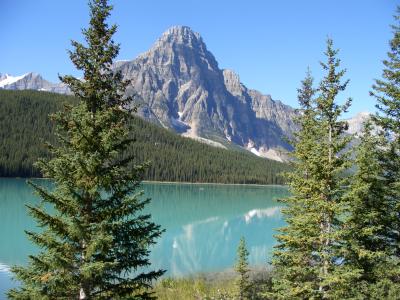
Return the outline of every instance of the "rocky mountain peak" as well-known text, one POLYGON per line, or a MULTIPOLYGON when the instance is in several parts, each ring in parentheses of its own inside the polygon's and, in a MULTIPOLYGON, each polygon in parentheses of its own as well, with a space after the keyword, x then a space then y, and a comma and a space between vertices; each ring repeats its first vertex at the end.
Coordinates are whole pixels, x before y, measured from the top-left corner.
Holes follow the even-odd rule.
POLYGON ((24 74, 20 76, 13 76, 7 73, 5 74, 0 75, 0 88, 6 88, 11 85, 23 79, 30 74, 33 74, 31 73, 24 74))
POLYGON ((38 73, 34 72, 31 72, 27 74, 23 77, 29 80, 44 80, 42 76, 38 73))
POLYGON ((115 63, 115 69, 121 71, 124 78, 131 81, 128 93, 139 95, 139 107, 138 114, 144 118, 186 136, 210 143, 227 146, 233 144, 242 147, 258 155, 276 159, 276 155, 270 150, 288 147, 282 138, 295 129, 292 120, 294 110, 258 92, 249 90, 241 83, 238 75, 233 70, 221 70, 213 54, 209 52, 206 45, 200 35, 186 26, 174 26, 163 33, 150 50, 142 54, 132 61, 115 63))
POLYGON ((61 83, 54 84, 46 80, 38 73, 31 72, 18 76, 13 76, 6 74, 0 75, 0 88, 4 89, 17 90, 24 90, 28 89, 32 90, 36 90, 53 92, 65 94, 69 94, 70 92, 69 88, 65 84, 61 83))
POLYGON ((158 67, 155 73, 169 73, 175 77, 191 77, 195 73, 195 69, 208 69, 220 72, 217 61, 214 57, 207 49, 206 45, 200 35, 187 26, 174 26, 165 31, 152 47, 151 49, 141 54, 134 61, 118 62, 115 65, 117 69, 123 69, 135 62, 135 65, 149 65, 158 67))
POLYGON ((371 118, 372 114, 368 112, 360 112, 352 118, 344 120, 348 122, 348 128, 347 132, 350 134, 360 134, 362 131, 364 127, 364 123, 371 118))
POLYGON ((207 47, 199 33, 195 32, 190 28, 186 26, 174 26, 165 31, 150 50, 141 56, 155 56, 159 59, 161 58, 164 65, 168 63, 176 65, 186 65, 189 67, 193 65, 203 65, 210 69, 219 70, 217 61, 212 54, 207 49, 207 47))
POLYGON ((369 118, 372 114, 369 112, 359 112, 360 113, 357 113, 355 117, 352 118, 364 119, 369 118))
POLYGON ((204 43, 199 33, 193 31, 190 27, 186 26, 173 26, 163 33, 159 40, 159 42, 163 42, 183 44, 190 46, 196 46, 200 44, 204 43))

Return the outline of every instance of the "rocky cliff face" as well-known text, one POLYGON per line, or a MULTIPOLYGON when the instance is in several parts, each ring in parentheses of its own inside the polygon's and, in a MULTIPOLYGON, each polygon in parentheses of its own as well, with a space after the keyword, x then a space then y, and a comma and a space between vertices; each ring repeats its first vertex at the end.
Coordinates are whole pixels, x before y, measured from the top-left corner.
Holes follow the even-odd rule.
POLYGON ((367 112, 361 112, 359 113, 353 117, 345 120, 348 124, 348 128, 347 133, 351 134, 360 135, 364 127, 364 123, 371 119, 371 114, 367 112))
POLYGON ((153 122, 186 136, 226 146, 232 143, 243 147, 258 155, 281 160, 279 150, 290 148, 283 140, 283 136, 287 136, 296 129, 292 121, 295 113, 292 108, 254 90, 247 89, 240 81, 239 76, 230 70, 221 70, 212 53, 208 51, 206 46, 199 34, 184 26, 179 26, 171 28, 163 34, 151 49, 132 61, 119 62, 115 63, 115 69, 121 71, 125 79, 131 80, 131 85, 127 93, 139 95, 139 115, 153 122))

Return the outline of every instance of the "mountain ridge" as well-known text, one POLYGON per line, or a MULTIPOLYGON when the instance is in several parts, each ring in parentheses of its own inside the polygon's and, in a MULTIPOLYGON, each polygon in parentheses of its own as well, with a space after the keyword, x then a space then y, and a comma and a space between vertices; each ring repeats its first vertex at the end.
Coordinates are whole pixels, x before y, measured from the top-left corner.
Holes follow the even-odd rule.
MULTIPOLYGON (((291 151, 291 146, 285 142, 297 128, 294 119, 297 113, 294 108, 256 90, 246 87, 240 80, 240 76, 232 70, 220 68, 215 57, 208 49, 200 34, 185 26, 173 26, 164 32, 155 42, 152 47, 132 60, 115 62, 112 67, 115 71, 120 71, 125 79, 130 81, 126 94, 136 96, 134 105, 138 106, 138 115, 144 119, 185 136, 219 147, 240 147, 249 151, 256 155, 281 161, 285 161, 287 151, 291 151)), ((28 72, 23 78, 2 87, 6 89, 34 89, 62 93, 70 93, 66 85, 49 83, 38 74, 28 72)), ((356 120, 350 128, 361 129, 356 120)), ((4 79, 0 73, 0 89, 4 79)))
POLYGON ((65 84, 61 83, 52 83, 44 79, 40 74, 34 72, 30 72, 24 74, 20 76, 12 76, 8 74, 0 74, 0 89, 17 90, 32 90, 45 91, 57 93, 62 94, 70 94, 69 88, 65 84))

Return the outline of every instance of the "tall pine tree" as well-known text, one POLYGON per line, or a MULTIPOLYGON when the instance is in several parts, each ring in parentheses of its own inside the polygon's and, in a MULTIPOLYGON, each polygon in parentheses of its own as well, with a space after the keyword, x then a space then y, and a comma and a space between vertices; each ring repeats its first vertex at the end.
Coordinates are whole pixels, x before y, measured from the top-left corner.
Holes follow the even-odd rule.
POLYGON ((304 163, 311 158, 315 149, 316 139, 318 135, 315 120, 315 112, 312 110, 315 105, 313 82, 310 72, 308 70, 306 78, 302 82, 302 87, 298 91, 298 96, 300 107, 300 115, 296 120, 301 129, 300 131, 295 133, 293 143, 295 147, 294 151, 293 172, 287 174, 291 184, 292 197, 283 200, 288 206, 282 211, 285 215, 288 226, 280 230, 281 234, 277 236, 278 242, 277 250, 274 254, 273 264, 276 271, 276 276, 274 279, 274 287, 275 293, 272 298, 283 299, 287 296, 288 298, 297 299, 305 298, 313 294, 316 288, 312 281, 316 279, 316 274, 315 269, 310 268, 309 264, 312 260, 312 241, 313 237, 318 235, 319 228, 317 224, 309 222, 310 219, 314 219, 315 212, 311 210, 312 206, 309 177, 311 165, 304 163), (296 179, 303 179, 297 184, 296 179))
POLYGON ((302 87, 299 91, 299 100, 301 108, 298 123, 301 128, 294 138, 293 171, 288 176, 290 189, 292 196, 284 200, 288 207, 283 210, 286 217, 287 226, 281 229, 277 236, 278 244, 274 253, 273 264, 276 271, 276 277, 274 281, 273 292, 270 296, 277 299, 338 299, 347 297, 346 293, 349 284, 358 274, 351 271, 342 261, 340 255, 342 247, 341 239, 342 231, 341 216, 343 212, 344 179, 343 174, 349 165, 349 160, 345 150, 350 138, 342 136, 346 128, 346 123, 339 121, 341 114, 346 111, 350 103, 350 99, 346 101, 344 105, 337 105, 337 95, 346 88, 348 81, 342 83, 342 78, 346 70, 338 70, 341 61, 336 57, 339 50, 334 50, 332 40, 328 39, 326 52, 327 62, 321 65, 326 74, 316 91, 312 85, 313 81, 309 73, 302 83, 302 87))
POLYGON ((370 93, 378 100, 377 107, 379 111, 374 118, 375 122, 382 130, 382 135, 386 137, 386 142, 381 149, 381 154, 379 159, 385 180, 385 186, 384 195, 391 205, 392 229, 391 234, 389 237, 392 243, 393 249, 393 254, 400 260, 400 21, 400 9, 399 7, 396 17, 395 15, 396 25, 392 25, 394 37, 390 42, 390 48, 387 59, 383 61, 384 67, 382 80, 377 80, 373 87, 374 91, 370 93))
POLYGON ((164 271, 148 271, 149 261, 149 248, 161 234, 160 227, 152 222, 149 215, 141 214, 142 210, 149 200, 142 198, 142 192, 138 190, 145 165, 138 165, 134 158, 123 154, 133 141, 129 137, 131 115, 129 109, 130 98, 125 98, 124 93, 127 83, 122 80, 121 74, 112 72, 111 65, 120 48, 113 42, 112 37, 116 30, 116 25, 109 27, 105 22, 112 8, 105 0, 91 0, 89 4, 90 10, 90 27, 82 31, 88 46, 72 41, 74 51, 70 52, 70 58, 77 68, 83 71, 83 81, 68 75, 61 78, 80 101, 76 106, 67 106, 64 111, 53 116, 57 126, 58 146, 49 146, 54 157, 48 161, 40 161, 39 166, 45 176, 54 179, 54 189, 48 190, 37 184, 31 183, 46 206, 28 207, 31 214, 42 228, 41 232, 26 232, 31 240, 42 248, 39 254, 30 256, 27 267, 13 267, 16 278, 21 281, 21 286, 9 292, 9 298, 16 299, 151 299, 151 294, 148 290, 152 281, 161 275, 164 271), (53 214, 46 209, 50 204, 55 209, 53 214))
POLYGON ((378 146, 383 142, 382 137, 375 135, 372 122, 367 122, 360 138, 360 143, 357 147, 355 163, 356 170, 351 180, 345 199, 347 208, 344 220, 344 231, 343 238, 346 244, 343 254, 345 263, 360 275, 353 287, 354 293, 363 299, 395 299, 400 297, 399 290, 391 280, 396 269, 391 258, 391 242, 388 238, 391 234, 391 204, 384 195, 385 183, 379 159, 382 148, 378 146))

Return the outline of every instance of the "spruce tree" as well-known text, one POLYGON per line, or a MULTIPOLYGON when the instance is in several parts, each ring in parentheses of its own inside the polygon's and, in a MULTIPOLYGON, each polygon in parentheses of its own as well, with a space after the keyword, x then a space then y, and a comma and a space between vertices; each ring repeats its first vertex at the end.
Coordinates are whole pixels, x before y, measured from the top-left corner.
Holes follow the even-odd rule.
POLYGON ((359 272, 360 276, 354 284, 353 289, 358 296, 364 299, 394 299, 393 294, 399 292, 390 280, 395 269, 391 259, 391 246, 389 238, 391 229, 391 206, 384 194, 385 188, 382 169, 379 162, 382 138, 373 133, 373 126, 371 122, 367 122, 360 137, 360 143, 357 149, 355 163, 356 171, 352 177, 345 199, 347 205, 344 223, 345 232, 343 236, 347 247, 343 252, 344 262, 355 271, 359 272))
POLYGON ((112 8, 105 0, 93 0, 89 3, 90 11, 90 27, 82 31, 88 46, 72 41, 74 51, 70 51, 70 58, 77 68, 83 71, 83 81, 68 75, 61 78, 80 101, 76 106, 66 106, 64 110, 52 116, 57 126, 57 145, 49 145, 53 158, 47 161, 43 160, 38 163, 43 175, 54 180, 54 188, 47 189, 36 183, 31 183, 45 205, 29 206, 30 212, 43 230, 39 232, 27 232, 30 239, 41 248, 40 254, 30 256, 28 265, 24 267, 14 267, 13 271, 22 285, 7 294, 13 299, 149 299, 152 295, 148 290, 152 281, 162 275, 163 271, 149 271, 149 248, 161 234, 160 227, 152 222, 150 216, 141 212, 150 199, 143 199, 139 186, 145 164, 137 164, 134 157, 123 155, 133 141, 129 138, 131 114, 129 103, 133 100, 123 96, 128 83, 123 81, 120 73, 114 73, 111 69, 112 61, 117 55, 120 47, 111 40, 117 26, 107 26, 106 21, 112 8))
POLYGON ((381 133, 385 138, 385 143, 381 148, 379 159, 385 180, 384 184, 385 188, 384 192, 385 200, 389 202, 391 206, 392 229, 388 238, 391 241, 393 253, 398 261, 400 258, 400 21, 400 9, 399 7, 395 18, 396 24, 392 26, 394 35, 390 43, 390 48, 387 59, 383 61, 384 67, 382 79, 376 80, 371 93, 378 101, 377 107, 378 111, 374 118, 375 123, 382 129, 381 133))
POLYGON ((250 290, 251 286, 249 276, 249 268, 248 259, 249 253, 247 249, 246 244, 244 237, 241 237, 237 250, 237 260, 235 265, 235 269, 239 276, 236 282, 237 290, 237 299, 242 300, 250 299, 250 290))
POLYGON ((326 52, 327 62, 320 64, 326 73, 317 90, 313 89, 313 81, 309 73, 303 82, 299 93, 300 113, 297 121, 300 127, 299 133, 295 133, 293 141, 294 150, 293 155, 293 171, 287 175, 292 196, 283 200, 287 206, 283 211, 287 224, 276 237, 278 241, 273 259, 276 275, 274 279, 273 292, 269 296, 276 299, 338 299, 347 297, 348 284, 359 275, 347 267, 340 258, 342 246, 341 236, 343 231, 341 217, 343 213, 344 173, 350 164, 345 149, 350 139, 343 135, 347 123, 339 121, 341 114, 346 111, 350 104, 350 98, 342 105, 337 104, 337 95, 346 88, 348 81, 341 82, 346 70, 338 70, 341 61, 336 57, 339 50, 334 50, 332 40, 328 39, 326 52))
POLYGON ((281 234, 276 236, 278 242, 277 249, 274 253, 273 264, 275 268, 275 275, 273 279, 275 293, 272 298, 280 299, 284 299, 286 294, 287 298, 298 299, 311 295, 315 289, 309 280, 315 280, 316 276, 315 270, 309 267, 309 263, 312 259, 312 238, 318 234, 318 224, 309 222, 309 220, 314 218, 315 212, 311 211, 312 205, 312 201, 309 187, 303 186, 304 190, 300 185, 309 179, 310 165, 307 163, 313 153, 316 142, 316 138, 318 135, 315 120, 315 112, 313 111, 315 90, 313 87, 313 79, 309 70, 306 77, 302 82, 301 89, 298 90, 298 97, 300 106, 299 117, 295 120, 302 130, 295 132, 293 141, 294 147, 292 167, 293 172, 286 174, 291 186, 292 197, 281 200, 288 205, 283 211, 289 226, 284 228, 280 229, 281 234), (296 179, 300 182, 295 187, 296 179))

